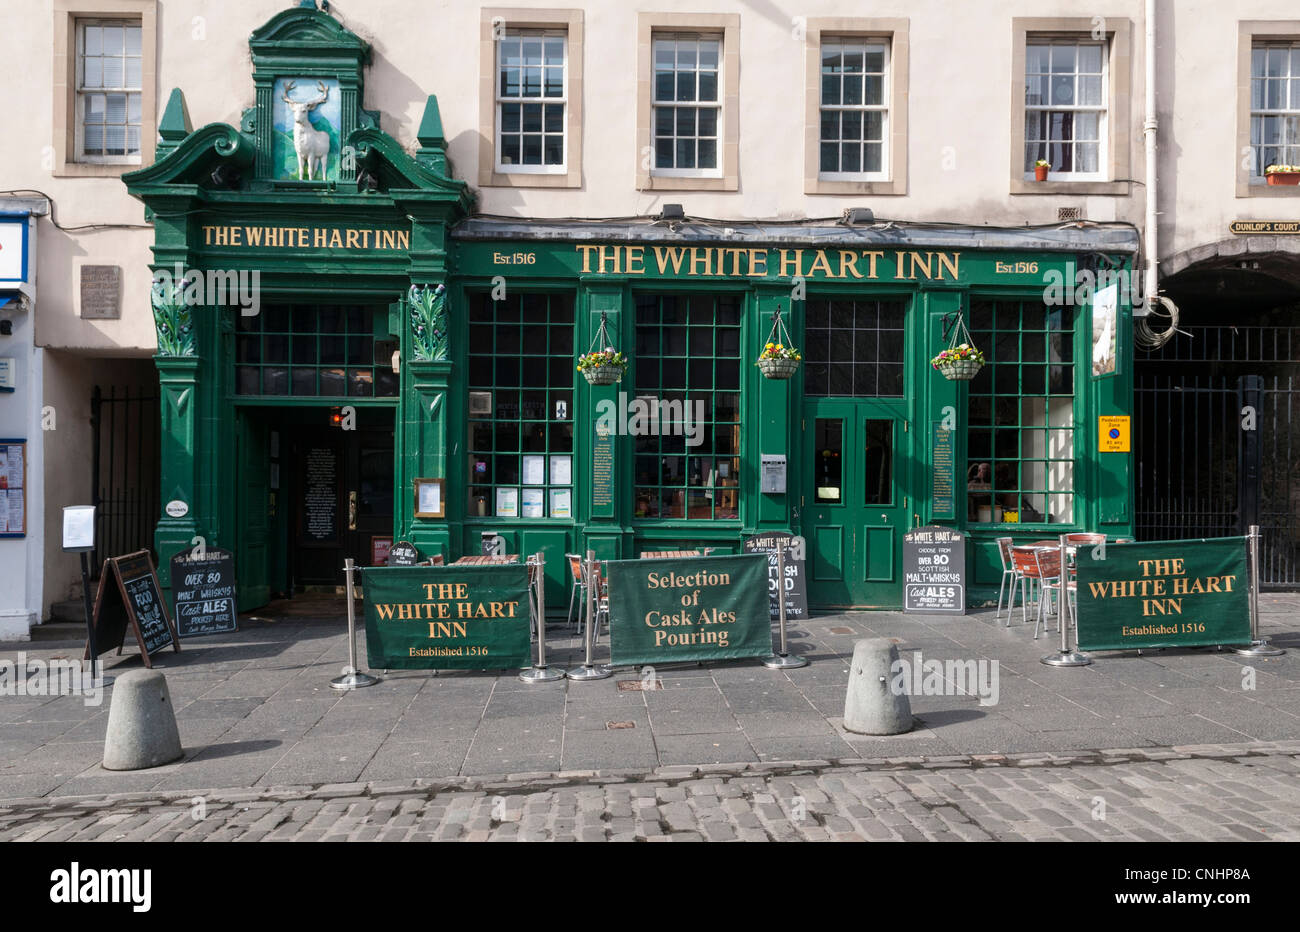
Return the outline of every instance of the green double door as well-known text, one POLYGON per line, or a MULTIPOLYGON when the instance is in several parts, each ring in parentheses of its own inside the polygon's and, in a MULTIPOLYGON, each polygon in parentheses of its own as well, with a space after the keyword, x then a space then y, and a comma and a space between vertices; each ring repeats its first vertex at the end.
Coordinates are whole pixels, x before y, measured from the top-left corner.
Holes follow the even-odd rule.
POLYGON ((906 428, 904 399, 810 399, 805 407, 804 480, 801 524, 808 548, 807 561, 809 603, 820 608, 866 607, 899 608, 902 602, 902 536, 910 526, 908 484, 910 434, 906 428))

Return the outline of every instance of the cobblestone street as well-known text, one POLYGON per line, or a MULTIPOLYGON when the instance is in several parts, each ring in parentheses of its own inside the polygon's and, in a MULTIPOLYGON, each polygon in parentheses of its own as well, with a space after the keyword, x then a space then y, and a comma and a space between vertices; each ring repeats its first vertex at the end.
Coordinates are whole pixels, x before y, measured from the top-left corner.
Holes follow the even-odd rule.
POLYGON ((73 798, 50 797, 0 802, 0 841, 392 841, 415 840, 525 841, 1071 840, 1184 841, 1300 840, 1300 741, 1160 750, 1140 749, 1079 753, 958 756, 929 759, 660 768, 650 773, 618 772, 513 775, 494 778, 277 787, 196 795, 176 792, 73 798))

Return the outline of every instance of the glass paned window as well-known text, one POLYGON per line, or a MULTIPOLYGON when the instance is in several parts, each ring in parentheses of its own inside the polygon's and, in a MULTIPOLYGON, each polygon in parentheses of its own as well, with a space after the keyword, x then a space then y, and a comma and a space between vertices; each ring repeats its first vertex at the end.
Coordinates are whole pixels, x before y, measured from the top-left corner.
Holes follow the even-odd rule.
POLYGON ((394 397, 398 394, 398 375, 392 371, 392 353, 398 348, 396 339, 376 339, 376 319, 387 322, 387 307, 324 305, 270 305, 254 316, 237 315, 235 342, 235 393, 249 396, 394 397))
POLYGON ((138 162, 141 152, 142 102, 142 28, 138 20, 78 20, 77 27, 76 90, 78 114, 78 161, 138 162))
POLYGON ((806 395, 812 397, 903 397, 904 324, 905 303, 897 300, 811 300, 806 301, 804 359, 806 395))
POLYGON ((720 38, 691 35, 656 35, 653 44, 653 79, 652 130, 654 153, 654 170, 660 173, 695 174, 716 174, 719 167, 719 127, 721 120, 720 72, 722 43, 720 38))
POLYGON ((1104 154, 1108 94, 1105 43, 1062 40, 1029 41, 1026 48, 1025 105, 1025 154, 1024 169, 1027 177, 1032 177, 1036 160, 1044 159, 1050 163, 1049 175, 1101 177, 1104 154))
POLYGON ((968 429, 968 520, 981 524, 1073 523, 1074 433, 1074 394, 1076 367, 1073 351, 1075 319, 1073 307, 1047 307, 1035 302, 978 300, 971 303, 970 326, 973 343, 984 351, 987 363, 970 383, 968 429))
POLYGON ((565 34, 542 30, 516 30, 507 32, 497 43, 496 99, 497 105, 497 166, 499 171, 559 172, 564 170, 566 141, 565 122, 567 98, 566 65, 567 51, 565 34))
POLYGON ((1251 177, 1258 183, 1263 183, 1268 165, 1300 165, 1300 41, 1287 42, 1258 42, 1253 45, 1251 67, 1251 177))
POLYGON ((574 395, 575 361, 573 300, 569 294, 517 293, 502 301, 492 301, 488 293, 477 293, 470 299, 468 372, 469 410, 468 435, 469 515, 515 518, 572 518, 574 511, 574 395))
POLYGON ((628 431, 635 434, 635 518, 738 519, 740 454, 741 298, 733 295, 639 295, 636 302, 636 347, 632 356, 635 369, 635 399, 629 399, 628 431), (643 416, 640 430, 633 430, 638 412, 643 416))
POLYGON ((814 424, 816 445, 814 466, 815 478, 815 498, 818 503, 839 504, 843 502, 842 480, 843 442, 843 418, 816 418, 814 424))
POLYGON ((831 39, 821 43, 820 128, 819 170, 822 176, 844 179, 882 177, 887 173, 885 141, 888 121, 888 45, 877 41, 831 39))

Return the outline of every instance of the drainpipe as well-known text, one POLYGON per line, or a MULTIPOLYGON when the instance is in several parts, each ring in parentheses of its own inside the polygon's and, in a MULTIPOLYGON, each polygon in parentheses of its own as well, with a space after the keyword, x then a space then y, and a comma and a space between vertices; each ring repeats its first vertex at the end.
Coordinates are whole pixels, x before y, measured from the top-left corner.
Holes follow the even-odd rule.
POLYGON ((1156 12, 1157 0, 1145 0, 1145 92, 1146 114, 1143 126, 1146 159, 1145 174, 1146 187, 1144 249, 1147 259, 1142 308, 1134 308, 1134 341, 1140 348, 1152 350, 1164 345, 1178 332, 1179 310, 1172 300, 1159 295, 1158 243, 1158 189, 1157 144, 1158 121, 1156 106, 1156 12), (1158 331, 1151 329, 1152 313, 1168 318, 1168 327, 1158 331))
POLYGON ((1157 140, 1158 121, 1156 107, 1156 0, 1145 0, 1145 94, 1146 114, 1143 128, 1146 161, 1145 166, 1146 195, 1145 212, 1145 249, 1147 256, 1146 278, 1144 291, 1145 301, 1145 311, 1149 312, 1156 302, 1158 287, 1158 213, 1157 140))

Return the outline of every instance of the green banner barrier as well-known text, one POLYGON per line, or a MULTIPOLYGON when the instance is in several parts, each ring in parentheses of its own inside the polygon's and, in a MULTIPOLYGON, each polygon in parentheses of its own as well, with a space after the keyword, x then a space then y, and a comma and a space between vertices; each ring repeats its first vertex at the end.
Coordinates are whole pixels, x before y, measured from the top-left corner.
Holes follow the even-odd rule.
POLYGON ((368 663, 372 669, 495 669, 530 666, 530 619, 527 566, 523 564, 429 567, 382 567, 361 569, 368 663))
POLYGON ((768 600, 768 559, 766 553, 734 556, 615 561, 607 562, 609 586, 611 663, 635 665, 767 656, 773 652, 768 600))
POLYGON ((1108 544, 1103 549, 1082 544, 1078 549, 1078 645, 1081 650, 1108 650, 1250 644, 1251 638, 1247 549, 1244 537, 1214 539, 1108 544))

